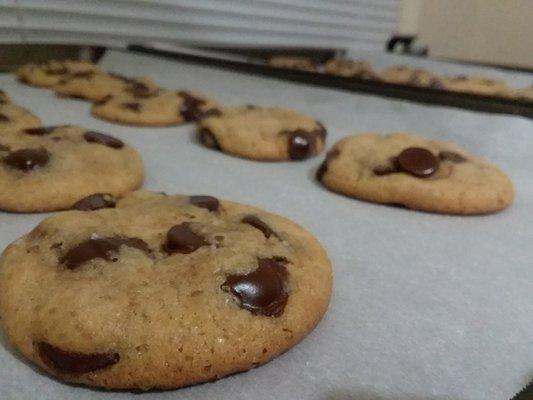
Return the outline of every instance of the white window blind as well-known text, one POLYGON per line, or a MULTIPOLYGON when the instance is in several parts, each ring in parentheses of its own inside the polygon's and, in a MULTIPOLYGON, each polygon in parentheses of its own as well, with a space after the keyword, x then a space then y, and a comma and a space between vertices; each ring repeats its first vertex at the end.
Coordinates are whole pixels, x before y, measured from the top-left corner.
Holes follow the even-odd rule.
POLYGON ((383 48, 385 42, 395 29, 400 0, 130 0, 0 0, 0 42, 61 43, 97 44, 123 46, 129 43, 140 43, 159 42, 179 45, 249 47, 362 48, 368 49, 383 48))

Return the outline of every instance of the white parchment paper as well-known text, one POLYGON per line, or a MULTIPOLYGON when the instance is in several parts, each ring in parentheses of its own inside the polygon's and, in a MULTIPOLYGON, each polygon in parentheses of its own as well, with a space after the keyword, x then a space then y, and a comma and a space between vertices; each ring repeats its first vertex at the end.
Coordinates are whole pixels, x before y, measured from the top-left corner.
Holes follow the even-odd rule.
MULTIPOLYGON (((362 202, 329 192, 314 181, 313 175, 323 156, 298 163, 262 163, 239 159, 201 147, 195 142, 191 126, 164 128, 136 128, 110 124, 90 117, 88 102, 56 98, 51 91, 19 85, 11 75, 0 75, 0 85, 14 100, 36 112, 46 124, 74 123, 115 135, 135 146, 144 158, 146 170, 145 188, 169 193, 210 194, 261 207, 293 219, 314 233, 325 247, 334 265, 334 291, 329 311, 316 330, 292 350, 263 367, 215 382, 179 390, 136 395, 126 392, 110 392, 66 385, 44 375, 26 364, 0 335, 0 399, 71 399, 200 399, 427 400, 507 400, 533 377, 533 121, 524 118, 463 111, 320 88, 132 54, 110 51, 101 63, 104 68, 130 75, 148 75, 165 87, 191 89, 208 94, 227 104, 284 105, 318 117, 329 130, 329 146, 348 133, 406 131, 454 142, 497 164, 510 175, 516 187, 516 199, 511 208, 495 216, 457 217, 430 214, 362 202)), ((45 215, 21 215, 0 213, 0 248, 32 229, 45 215)))

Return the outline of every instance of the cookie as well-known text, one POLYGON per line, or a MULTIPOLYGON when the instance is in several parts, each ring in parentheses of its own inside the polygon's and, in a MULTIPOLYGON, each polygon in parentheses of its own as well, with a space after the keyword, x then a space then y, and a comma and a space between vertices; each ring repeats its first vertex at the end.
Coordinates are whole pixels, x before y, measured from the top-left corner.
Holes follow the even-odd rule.
POLYGON ((145 126, 157 126, 174 125, 198 120, 203 116, 217 112, 215 102, 200 95, 185 91, 172 91, 163 90, 151 93, 138 92, 122 93, 112 97, 108 97, 101 101, 93 104, 92 111, 93 116, 104 120, 126 124, 145 126))
POLYGON ((24 356, 55 377, 68 382, 117 389, 174 388, 217 379, 229 374, 247 370, 265 363, 296 344, 314 328, 326 310, 331 293, 331 265, 322 247, 308 232, 289 220, 256 208, 206 196, 135 195, 134 201, 119 201, 116 208, 93 211, 71 211, 56 214, 44 220, 32 231, 9 246, 0 257, 0 310, 1 322, 10 341, 24 356))
POLYGON ((41 126, 41 122, 39 118, 26 109, 10 102, 0 102, 0 137, 6 134, 17 132, 23 129, 29 128, 33 128, 41 126))
POLYGON ((221 110, 221 115, 208 117, 199 122, 197 131, 200 142, 206 146, 217 149, 230 154, 249 159, 271 161, 294 160, 301 160, 318 154, 323 150, 327 131, 321 123, 307 116, 289 109, 274 107, 241 106, 243 107, 227 108, 221 110))
POLYGON ((68 209, 87 196, 97 194, 107 194, 119 197, 140 186, 143 174, 142 160, 136 151, 119 140, 110 136, 75 126, 58 126, 27 129, 19 132, 0 135, 0 210, 17 212, 38 212, 68 209))
POLYGON ((446 90, 480 95, 493 96, 502 96, 509 91, 509 87, 502 81, 480 76, 469 76, 462 75, 443 79, 443 85, 446 90))
POLYGON ((27 64, 22 66, 17 70, 16 74, 20 82, 29 84, 34 86, 45 87, 51 87, 57 84, 67 75, 81 73, 94 72, 99 70, 98 66, 88 61, 70 60, 53 60, 38 64, 27 64))
POLYGON ((396 133, 385 136, 374 134, 363 134, 347 137, 336 143, 317 172, 317 179, 325 186, 335 192, 341 193, 355 198, 378 203, 398 204, 409 208, 438 213, 459 214, 481 214, 499 211, 510 205, 513 199, 514 192, 512 183, 502 171, 453 144, 445 142, 429 140, 410 134, 396 133))
POLYGON ((332 59, 325 63, 324 69, 325 73, 333 75, 363 79, 371 79, 375 80, 379 78, 373 70, 371 66, 368 62, 364 61, 359 61, 340 59, 332 59))
POLYGON ((513 99, 529 102, 533 102, 533 85, 530 86, 522 89, 512 90, 508 91, 505 97, 509 97, 513 99))
POLYGON ((9 97, 6 92, 0 89, 0 105, 8 103, 12 102, 11 101, 9 97))
POLYGON ((301 56, 274 56, 268 60, 268 65, 274 67, 279 68, 299 70, 303 71, 312 72, 316 72, 317 68, 316 64, 310 58, 301 56))
POLYGON ((148 78, 129 78, 118 74, 89 71, 91 72, 71 74, 61 80, 53 87, 58 96, 79 98, 95 102, 101 101, 107 97, 119 94, 123 92, 134 93, 142 93, 149 94, 158 90, 157 85, 148 78))
POLYGON ((379 76, 383 81, 391 83, 412 86, 433 88, 436 89, 442 89, 443 85, 440 78, 426 70, 417 68, 412 68, 404 66, 394 66, 385 69, 380 72, 379 76))

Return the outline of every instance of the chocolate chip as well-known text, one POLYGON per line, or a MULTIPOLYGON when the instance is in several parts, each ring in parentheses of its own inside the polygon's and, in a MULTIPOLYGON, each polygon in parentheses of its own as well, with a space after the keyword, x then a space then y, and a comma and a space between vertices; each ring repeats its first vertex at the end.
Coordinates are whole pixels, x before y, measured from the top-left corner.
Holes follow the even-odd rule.
POLYGON ((373 173, 376 175, 381 176, 386 175, 397 172, 399 171, 393 166, 387 165, 385 166, 378 166, 373 169, 373 173))
POLYGON ((398 155, 397 160, 398 167, 403 171, 418 177, 426 177, 430 176, 438 170, 439 166, 439 159, 433 155, 433 153, 424 148, 416 147, 411 147, 404 150, 398 155))
POLYGON ((189 122, 198 120, 202 115, 202 111, 200 107, 205 104, 205 100, 198 98, 194 96, 188 92, 184 91, 178 92, 178 96, 182 98, 183 101, 179 109, 179 112, 185 121, 189 122))
POLYGON ((432 78, 428 86, 429 88, 436 89, 444 89, 444 85, 442 81, 438 78, 432 78))
POLYGON ((325 159, 319 167, 316 172, 316 180, 321 181, 324 175, 327 171, 330 160, 334 159, 340 155, 340 151, 338 149, 334 148, 328 152, 325 159))
POLYGON ((49 126, 47 127, 42 127, 30 128, 23 130, 24 133, 29 135, 36 136, 44 136, 53 133, 56 128, 55 126, 49 126))
POLYGON ((440 151, 439 156, 440 160, 446 161, 450 161, 454 163, 461 163, 467 161, 467 159, 463 156, 455 152, 447 151, 440 151))
POLYGON ((306 158, 310 156, 316 147, 316 137, 310 132, 299 129, 295 131, 288 133, 289 136, 288 141, 289 151, 289 155, 292 160, 301 160, 306 158))
POLYGON ((99 100, 93 103, 96 105, 103 105, 107 103, 113 96, 111 95, 106 95, 106 96, 99 100))
POLYGON ((120 358, 119 354, 114 352, 104 353, 92 353, 88 354, 84 353, 65 351, 46 342, 39 342, 37 345, 40 357, 46 365, 55 370, 62 373, 66 373, 81 374, 106 368, 119 362, 120 358))
POLYGON ((200 128, 199 133, 199 141, 207 147, 220 150, 220 147, 217 140, 216 140, 215 136, 209 128, 202 127, 204 128, 200 128))
POLYGON ((190 229, 190 225, 187 221, 178 225, 173 226, 167 233, 167 240, 164 245, 164 249, 168 254, 179 253, 188 254, 203 246, 209 245, 209 243, 205 241, 205 238, 197 234, 190 229))
POLYGON ((218 199, 214 197, 205 195, 193 195, 195 196, 190 196, 190 203, 198 207, 204 208, 212 212, 217 211, 218 211, 220 204, 218 199))
POLYGON ((139 112, 141 107, 141 104, 136 102, 124 102, 126 103, 122 103, 121 106, 122 108, 127 109, 134 112, 139 112))
POLYGON ((0 122, 9 122, 10 120, 10 118, 4 114, 2 113, 0 113, 0 122))
POLYGON ((136 238, 127 238, 117 236, 113 237, 108 237, 92 239, 87 240, 70 249, 59 261, 69 269, 74 269, 89 261, 97 258, 101 258, 107 261, 117 261, 113 259, 113 254, 119 251, 120 246, 126 246, 138 249, 148 254, 152 252, 151 251, 146 243, 142 239, 136 238))
POLYGON ((245 309, 255 314, 261 314, 267 316, 279 317, 283 312, 288 299, 288 294, 285 287, 288 275, 286 267, 282 263, 271 258, 262 258, 258 260, 258 268, 254 271, 248 274, 242 275, 229 275, 221 287, 222 290, 230 292, 238 299, 241 308, 245 309))
POLYGON ((32 170, 36 169, 45 165, 48 163, 50 156, 47 150, 43 148, 39 148, 35 149, 22 149, 9 153, 3 160, 6 164, 12 167, 26 172, 32 170))
POLYGON ((241 222, 252 226, 257 229, 261 231, 266 238, 270 238, 272 235, 276 237, 278 237, 278 235, 264 222, 256 216, 254 215, 246 215, 241 221, 241 222))
POLYGON ((89 211, 101 209, 106 208, 114 208, 116 204, 115 198, 110 194, 100 193, 96 193, 83 198, 77 202, 72 206, 72 209, 83 211, 89 211))
POLYGON ((88 131, 83 134, 84 138, 87 142, 100 144, 105 145, 112 148, 119 149, 123 147, 124 143, 120 140, 108 135, 97 132, 92 131, 88 131))
POLYGON ((249 110, 257 109, 258 107, 254 105, 250 104, 246 105, 246 108, 249 110))

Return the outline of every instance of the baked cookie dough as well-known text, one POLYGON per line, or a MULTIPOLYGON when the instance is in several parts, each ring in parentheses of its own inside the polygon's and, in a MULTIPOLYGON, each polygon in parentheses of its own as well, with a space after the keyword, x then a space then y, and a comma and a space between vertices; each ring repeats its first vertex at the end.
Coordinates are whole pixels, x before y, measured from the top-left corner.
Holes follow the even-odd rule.
POLYGON ((443 78, 443 84, 445 89, 451 91, 461 92, 479 95, 494 96, 503 96, 509 91, 509 87, 502 81, 479 76, 469 76, 461 75, 459 76, 443 78))
POLYGON ((0 209, 5 211, 22 212, 38 212, 68 209, 87 196, 99 193, 105 193, 120 197, 140 186, 143 175, 142 161, 138 153, 118 139, 101 133, 74 126, 58 126, 27 129, 19 132, 0 134, 0 209))
POLYGON ((107 97, 119 94, 123 92, 132 93, 142 93, 149 94, 158 90, 157 85, 148 78, 129 78, 119 74, 89 71, 89 72, 71 74, 58 82, 54 87, 55 91, 59 96, 79 98, 95 102, 101 101, 107 97))
POLYGON ((269 161, 300 160, 319 154, 324 148, 326 136, 326 130, 321 123, 305 115, 286 108, 274 107, 273 108, 252 106, 238 107, 221 109, 221 115, 208 117, 199 122, 197 131, 200 142, 206 146, 217 149, 230 154, 249 159, 269 161))
POLYGON ((41 122, 39 118, 26 109, 10 102, 0 102, 0 137, 6 134, 17 132, 23 129, 29 128, 33 128, 41 126, 41 122))
POLYGON ((459 214, 482 214, 500 211, 511 204, 514 194, 513 185, 507 176, 497 168, 455 145, 450 143, 425 139, 411 134, 397 133, 384 136, 371 133, 349 136, 336 143, 317 172, 317 179, 330 190, 356 198, 377 203, 399 204, 409 208, 438 213, 459 214))
POLYGON ((346 77, 350 77, 362 79, 372 79, 374 80, 379 79, 377 75, 374 71, 369 63, 365 61, 360 61, 340 59, 334 59, 327 61, 324 67, 324 71, 328 74, 346 77))
POLYGON ((533 102, 533 85, 530 86, 525 88, 515 90, 511 90, 507 93, 507 97, 509 97, 518 100, 530 102, 533 102))
POLYGON ((300 70, 310 72, 316 72, 317 68, 316 64, 310 58, 301 56, 274 56, 268 60, 268 65, 278 68, 291 69, 300 70))
POLYGON ((226 375, 255 368, 291 348, 311 331, 326 311, 331 293, 331 266, 326 254, 316 239, 298 225, 284 218, 253 207, 205 196, 141 196, 129 201, 128 196, 113 209, 62 212, 47 218, 28 234, 11 244, 0 257, 0 310, 1 322, 10 341, 24 356, 55 377, 69 382, 115 389, 174 388, 217 379, 226 375))
POLYGON ((93 116, 104 120, 126 124, 144 126, 157 126, 174 125, 198 120, 205 116, 217 113, 216 102, 198 94, 185 91, 175 91, 161 90, 153 93, 135 92, 125 92, 112 97, 108 97, 101 101, 93 104, 92 111, 93 116))
POLYGON ((412 68, 404 66, 394 66, 385 69, 379 73, 379 77, 386 82, 404 85, 421 87, 425 87, 437 89, 443 89, 443 84, 440 78, 426 70, 417 68, 412 68))
POLYGON ((34 86, 45 87, 51 87, 59 83, 59 81, 70 74, 74 74, 91 72, 95 72, 99 70, 98 66, 88 61, 68 60, 53 60, 38 64, 27 64, 22 66, 17 70, 16 74, 20 82, 29 84, 34 86))

